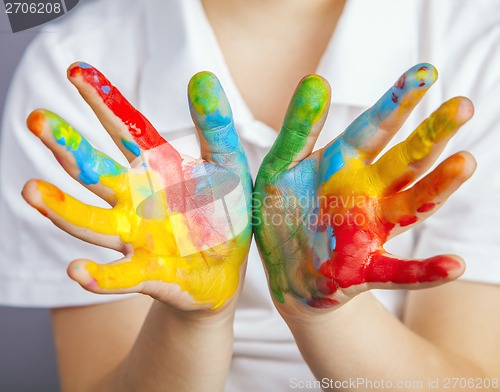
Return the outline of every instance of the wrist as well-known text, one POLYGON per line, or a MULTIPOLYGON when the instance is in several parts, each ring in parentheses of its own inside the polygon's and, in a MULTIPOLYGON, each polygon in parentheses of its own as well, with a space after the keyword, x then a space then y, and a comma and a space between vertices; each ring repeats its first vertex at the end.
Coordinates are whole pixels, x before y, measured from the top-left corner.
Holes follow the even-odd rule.
POLYGON ((361 313, 366 313, 368 309, 373 307, 373 302, 378 303, 370 293, 363 293, 358 295, 346 303, 333 308, 323 309, 314 308, 291 299, 283 304, 275 304, 278 311, 293 333, 300 333, 324 328, 333 332, 336 328, 343 328, 347 325, 353 324, 361 313))
POLYGON ((216 310, 208 309, 210 308, 199 310, 181 310, 157 300, 155 300, 153 304, 152 311, 162 313, 169 321, 169 323, 174 323, 181 325, 185 328, 190 328, 197 329, 202 328, 206 330, 211 329, 220 329, 224 330, 229 327, 232 329, 234 319, 234 315, 236 307, 236 303, 230 303, 225 305, 221 308, 216 310))

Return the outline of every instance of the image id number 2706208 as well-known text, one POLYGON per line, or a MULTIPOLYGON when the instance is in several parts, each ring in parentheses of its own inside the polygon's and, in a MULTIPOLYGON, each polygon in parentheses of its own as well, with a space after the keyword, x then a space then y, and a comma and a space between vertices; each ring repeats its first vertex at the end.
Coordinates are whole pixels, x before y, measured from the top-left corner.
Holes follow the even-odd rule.
POLYGON ((6 2, 5 5, 5 9, 7 14, 59 14, 64 12, 62 8, 60 3, 54 3, 46 2, 48 3, 34 2, 12 2, 14 3, 6 2))

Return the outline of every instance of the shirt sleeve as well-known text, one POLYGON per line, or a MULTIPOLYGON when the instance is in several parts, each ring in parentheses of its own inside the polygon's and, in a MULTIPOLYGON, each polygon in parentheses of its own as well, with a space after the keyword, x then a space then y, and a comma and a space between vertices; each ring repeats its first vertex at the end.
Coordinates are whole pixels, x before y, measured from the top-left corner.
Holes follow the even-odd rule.
MULTIPOLYGON (((92 64, 101 69, 134 104, 138 73, 140 30, 134 28, 134 19, 124 20, 128 15, 115 15, 99 25, 98 11, 106 13, 106 7, 111 7, 111 3, 99 2, 99 10, 94 9, 96 3, 81 6, 81 11, 61 24, 51 25, 43 30, 26 51, 12 81, 2 121, 0 151, 0 303, 13 306, 48 307, 72 306, 95 303, 125 298, 121 295, 97 295, 86 291, 67 276, 66 269, 70 261, 77 258, 86 258, 101 262, 108 262, 122 257, 118 253, 85 243, 68 235, 28 205, 20 195, 25 182, 31 178, 39 178, 51 182, 66 192, 86 203, 106 207, 105 203, 70 177, 59 165, 51 153, 27 128, 25 122, 30 112, 37 108, 44 108, 55 112, 64 118, 96 147, 122 163, 126 163, 121 155, 91 110, 66 78, 66 68, 75 61, 81 60, 92 64), (118 23, 127 23, 128 28, 119 36, 114 35, 113 44, 101 42, 112 36, 113 27, 118 23), (125 62, 126 67, 116 66, 125 62)), ((125 9, 135 16, 133 8, 115 6, 115 10, 125 9)))

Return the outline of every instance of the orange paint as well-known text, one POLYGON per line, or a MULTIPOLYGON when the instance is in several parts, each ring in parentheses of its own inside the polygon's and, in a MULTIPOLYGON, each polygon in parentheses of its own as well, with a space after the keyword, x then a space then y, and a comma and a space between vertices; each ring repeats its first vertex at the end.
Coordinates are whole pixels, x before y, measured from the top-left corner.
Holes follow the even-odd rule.
POLYGON ((40 111, 33 111, 29 116, 27 119, 27 124, 28 128, 31 132, 37 136, 40 136, 44 128, 45 122, 45 118, 44 114, 40 111))

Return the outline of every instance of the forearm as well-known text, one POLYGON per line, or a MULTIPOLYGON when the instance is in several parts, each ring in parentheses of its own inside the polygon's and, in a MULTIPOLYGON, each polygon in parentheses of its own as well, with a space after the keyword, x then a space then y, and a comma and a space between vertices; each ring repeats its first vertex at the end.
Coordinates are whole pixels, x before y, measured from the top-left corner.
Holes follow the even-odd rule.
MULTIPOLYGON (((355 298, 345 305, 333 312, 290 318, 283 312, 285 318, 306 361, 318 380, 324 379, 341 381, 360 378, 374 381, 381 380, 390 380, 395 385, 400 380, 422 381, 422 385, 414 384, 414 390, 424 391, 433 389, 428 382, 439 377, 441 388, 444 378, 458 377, 462 378, 487 376, 476 366, 465 358, 459 357, 442 349, 421 337, 412 331, 391 314, 370 294, 364 294, 355 298)), ((359 385, 360 392, 369 389, 359 385)), ((403 390, 410 391, 412 387, 403 390)))
POLYGON ((225 311, 215 316, 210 316, 200 320, 200 316, 187 316, 155 300, 131 351, 115 370, 100 383, 99 388, 104 391, 191 391, 214 391, 223 390, 231 359, 233 335, 232 329, 233 311, 225 311))

